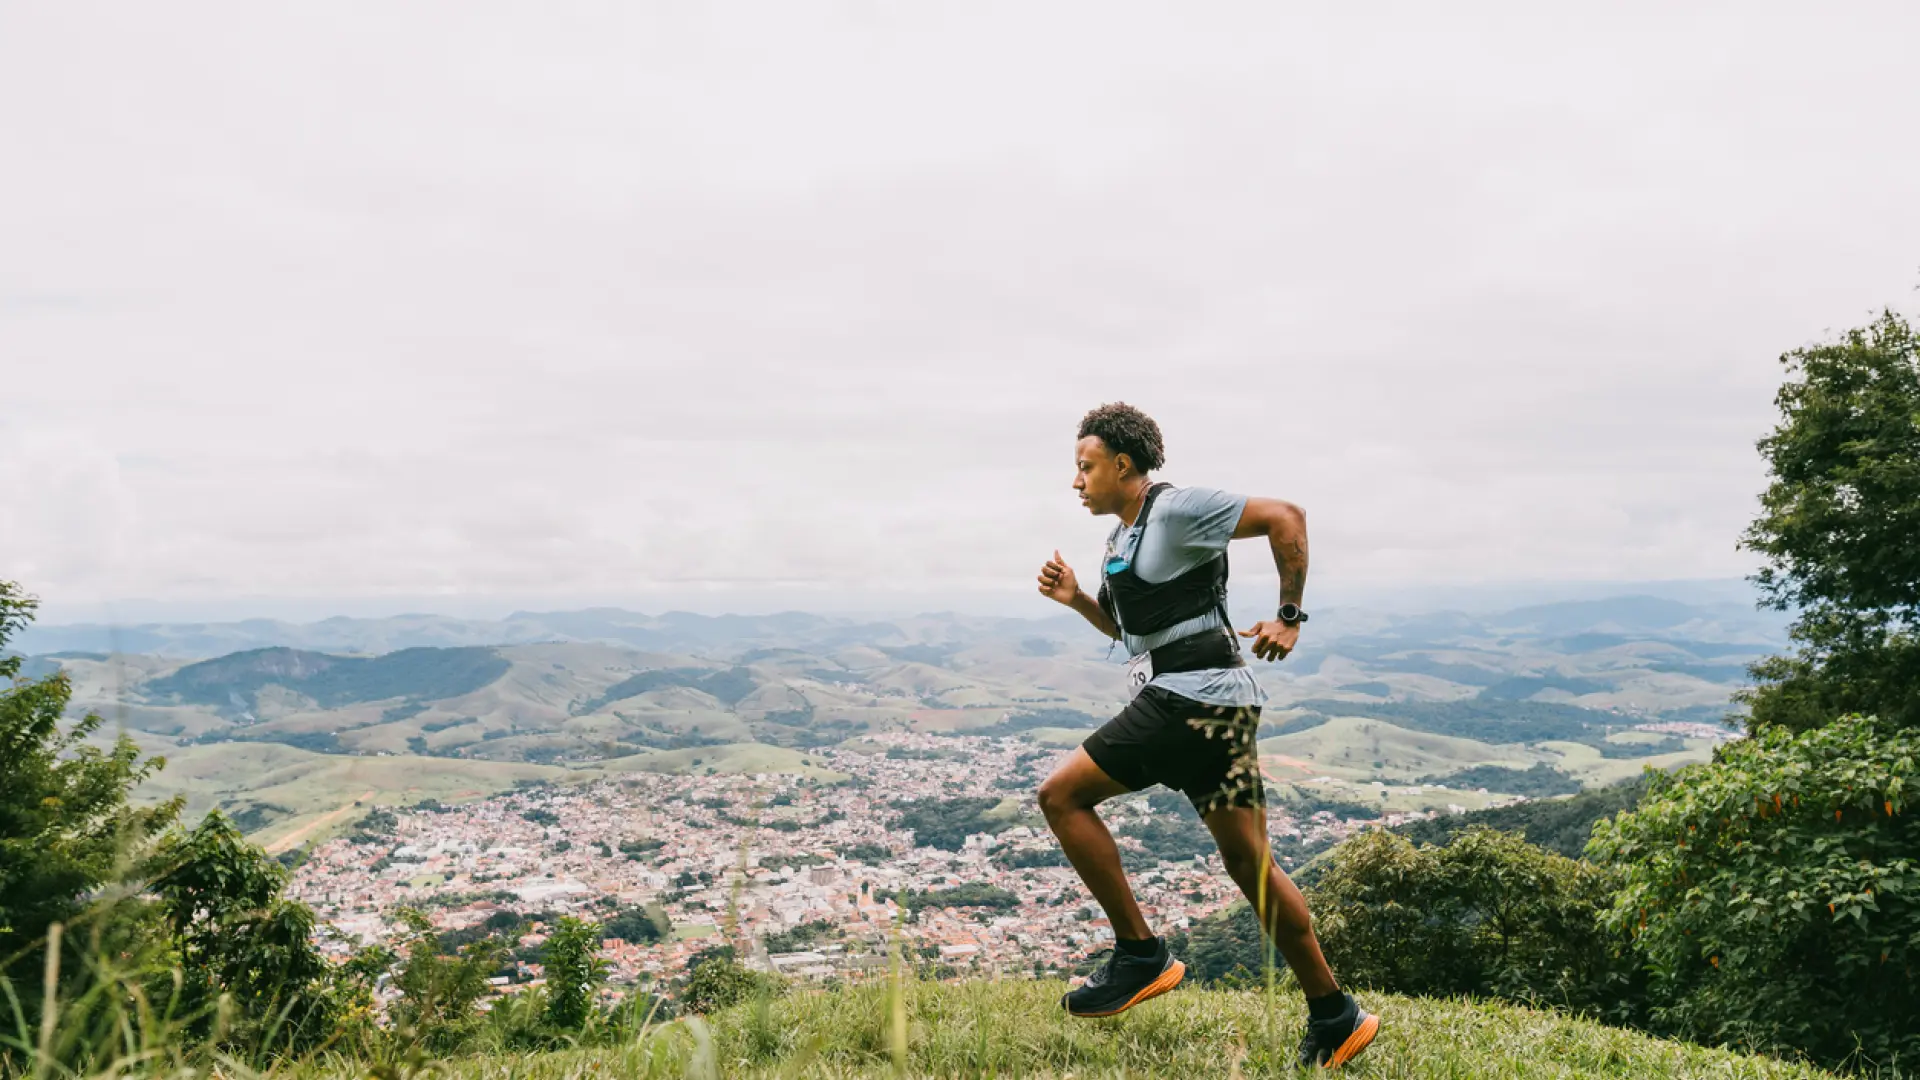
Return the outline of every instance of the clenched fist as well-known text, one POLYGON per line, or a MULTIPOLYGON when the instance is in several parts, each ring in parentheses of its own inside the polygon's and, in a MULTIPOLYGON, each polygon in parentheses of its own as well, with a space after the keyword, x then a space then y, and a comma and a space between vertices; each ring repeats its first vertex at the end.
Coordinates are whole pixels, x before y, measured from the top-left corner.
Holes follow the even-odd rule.
POLYGON ((1079 593, 1076 574, 1066 565, 1057 548, 1051 560, 1047 561, 1038 575, 1039 591, 1050 599, 1070 606, 1079 593))

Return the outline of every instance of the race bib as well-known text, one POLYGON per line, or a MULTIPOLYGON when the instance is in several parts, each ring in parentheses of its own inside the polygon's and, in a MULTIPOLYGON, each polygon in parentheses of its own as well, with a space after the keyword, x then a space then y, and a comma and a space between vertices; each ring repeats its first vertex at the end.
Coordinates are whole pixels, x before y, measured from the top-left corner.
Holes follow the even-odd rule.
POLYGON ((1151 682, 1153 675, 1151 652, 1143 652, 1128 660, 1126 681, 1129 697, 1135 697, 1151 682))

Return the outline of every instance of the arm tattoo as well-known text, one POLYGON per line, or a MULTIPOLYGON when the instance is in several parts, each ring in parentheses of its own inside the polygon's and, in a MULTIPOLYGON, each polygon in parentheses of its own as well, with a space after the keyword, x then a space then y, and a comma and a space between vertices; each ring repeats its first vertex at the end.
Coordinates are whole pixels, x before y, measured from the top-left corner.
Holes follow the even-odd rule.
POLYGON ((1271 539, 1271 546, 1281 581, 1281 603, 1301 604, 1308 567, 1307 541, 1303 528, 1275 534, 1271 539))

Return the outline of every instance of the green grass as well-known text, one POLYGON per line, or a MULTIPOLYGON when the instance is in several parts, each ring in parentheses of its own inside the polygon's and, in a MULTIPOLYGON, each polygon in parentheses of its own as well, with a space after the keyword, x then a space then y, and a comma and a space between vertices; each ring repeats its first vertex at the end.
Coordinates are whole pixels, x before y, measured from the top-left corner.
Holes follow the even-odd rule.
POLYGON ((1611 759, 1603 758, 1598 750, 1584 744, 1554 741, 1537 744, 1540 748, 1561 755, 1553 764, 1590 787, 1605 786, 1640 775, 1645 767, 1671 769, 1680 765, 1705 762, 1711 759, 1711 743, 1706 740, 1685 740, 1688 749, 1673 753, 1637 758, 1611 759))
POLYGON ((1259 744, 1262 754, 1278 754, 1307 761, 1326 774, 1340 778, 1405 783, 1418 777, 1479 765, 1504 766, 1521 770, 1552 756, 1517 745, 1496 745, 1465 738, 1408 730, 1383 721, 1357 717, 1334 717, 1322 725, 1261 740, 1259 744))
MULTIPOLYGON (((1297 994, 1275 994, 1271 1008, 1260 991, 1179 990, 1118 1017, 1093 1021, 1068 1018, 1057 1007, 1064 982, 1010 980, 944 984, 907 982, 897 1014, 886 981, 833 990, 797 991, 778 999, 737 1005, 704 1021, 680 1021, 639 1042, 617 1048, 457 1059, 439 1063, 446 1080, 572 1080, 669 1077, 1092 1077, 1174 1078, 1297 1075, 1292 1061, 1305 1016, 1297 994)), ((1362 994, 1364 1003, 1383 1017, 1382 1035, 1351 1068, 1351 1075, 1414 1080, 1565 1078, 1806 1078, 1830 1076, 1810 1067, 1670 1042, 1541 1011, 1501 1005, 1362 994)))

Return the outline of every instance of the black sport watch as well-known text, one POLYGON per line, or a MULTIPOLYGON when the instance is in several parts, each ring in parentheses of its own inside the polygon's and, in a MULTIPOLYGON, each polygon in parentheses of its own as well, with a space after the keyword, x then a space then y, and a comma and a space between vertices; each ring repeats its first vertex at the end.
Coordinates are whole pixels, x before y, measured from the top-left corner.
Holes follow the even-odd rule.
POLYGON ((1288 626, 1295 626, 1309 620, 1308 614, 1297 605, 1290 603, 1283 603, 1279 608, 1277 614, 1279 621, 1288 626))

